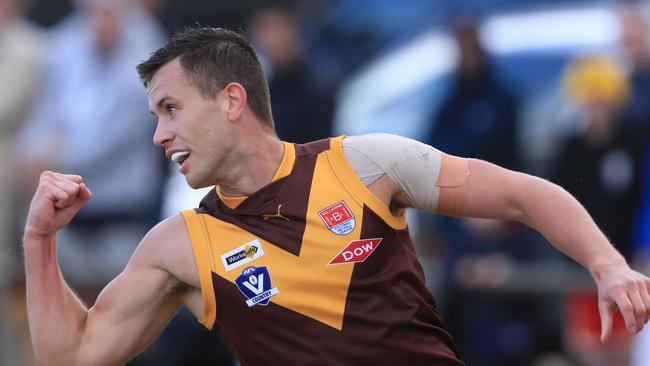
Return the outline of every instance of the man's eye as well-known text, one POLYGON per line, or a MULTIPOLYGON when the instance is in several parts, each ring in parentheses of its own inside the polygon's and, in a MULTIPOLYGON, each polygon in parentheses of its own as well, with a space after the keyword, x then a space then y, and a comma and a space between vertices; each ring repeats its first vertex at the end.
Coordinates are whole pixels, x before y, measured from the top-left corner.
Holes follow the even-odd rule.
POLYGON ((169 113, 175 113, 177 111, 177 107, 173 105, 168 105, 166 108, 169 113))

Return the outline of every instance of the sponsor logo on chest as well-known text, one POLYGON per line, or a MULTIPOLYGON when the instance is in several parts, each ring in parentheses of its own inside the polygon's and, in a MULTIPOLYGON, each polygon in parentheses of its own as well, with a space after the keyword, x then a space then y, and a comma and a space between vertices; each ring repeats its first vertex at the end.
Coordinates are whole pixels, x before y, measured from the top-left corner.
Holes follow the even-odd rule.
POLYGON ((329 265, 349 263, 357 263, 365 261, 374 251, 378 247, 382 240, 382 238, 374 238, 372 239, 355 240, 351 242, 334 258, 328 263, 329 265))
POLYGON ((355 218, 352 212, 345 202, 342 200, 318 212, 318 214, 328 229, 334 233, 340 235, 345 235, 351 233, 355 227, 355 218))
POLYGON ((241 274, 235 279, 235 283, 240 291, 247 299, 246 304, 250 307, 257 305, 268 305, 270 298, 278 294, 279 290, 275 287, 272 287, 271 277, 267 267, 263 266, 258 267, 250 266, 244 269, 241 274))
POLYGON ((222 262, 226 270, 229 271, 252 261, 264 255, 265 254, 262 248, 262 246, 258 239, 255 239, 232 250, 226 253, 221 256, 222 262))

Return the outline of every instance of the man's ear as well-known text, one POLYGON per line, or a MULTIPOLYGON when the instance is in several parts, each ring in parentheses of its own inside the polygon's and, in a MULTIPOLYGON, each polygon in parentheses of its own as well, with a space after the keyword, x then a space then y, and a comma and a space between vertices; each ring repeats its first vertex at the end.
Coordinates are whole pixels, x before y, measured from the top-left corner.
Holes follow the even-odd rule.
POLYGON ((247 98, 247 94, 245 89, 240 83, 234 82, 230 82, 223 90, 224 95, 225 99, 225 104, 226 110, 229 120, 233 121, 238 120, 243 113, 248 103, 247 98))

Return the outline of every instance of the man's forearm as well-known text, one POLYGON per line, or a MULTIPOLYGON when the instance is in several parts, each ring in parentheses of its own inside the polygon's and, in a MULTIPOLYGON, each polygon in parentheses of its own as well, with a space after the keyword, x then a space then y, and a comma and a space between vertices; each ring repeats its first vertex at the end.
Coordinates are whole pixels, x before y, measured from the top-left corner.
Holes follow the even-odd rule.
POLYGON ((70 289, 63 279, 58 263, 56 253, 55 234, 45 237, 26 233, 24 237, 24 244, 26 275, 27 307, 31 336, 35 355, 41 365, 74 365, 83 333, 87 312, 86 308, 70 289))
POLYGON ((622 313, 630 333, 635 333, 641 330, 650 316, 650 279, 630 269, 625 260, 610 243, 581 204, 564 189, 543 179, 521 173, 510 171, 480 160, 469 159, 467 174, 469 178, 464 214, 468 216, 519 221, 535 229, 544 235, 555 247, 587 268, 594 278, 598 287, 598 304, 601 317, 601 339, 606 340, 611 336, 613 316, 617 309, 622 313))
POLYGON ((602 269, 614 265, 626 265, 625 259, 615 250, 584 208, 577 200, 561 187, 544 180, 528 176, 525 188, 520 190, 518 200, 521 205, 523 214, 520 221, 534 228, 544 235, 554 246, 586 267, 595 279, 599 280, 602 269))

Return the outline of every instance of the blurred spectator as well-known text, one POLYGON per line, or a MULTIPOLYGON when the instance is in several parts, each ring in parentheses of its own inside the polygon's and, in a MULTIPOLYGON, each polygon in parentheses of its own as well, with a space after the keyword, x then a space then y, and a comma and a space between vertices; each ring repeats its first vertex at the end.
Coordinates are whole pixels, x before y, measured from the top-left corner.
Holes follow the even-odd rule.
POLYGON ((432 121, 432 130, 429 141, 432 145, 449 154, 482 159, 513 169, 519 166, 516 141, 518 126, 518 103, 513 93, 496 74, 490 63, 489 58, 479 40, 479 25, 474 18, 463 18, 457 22, 454 32, 459 52, 459 58, 450 93, 444 98, 438 111, 432 121))
MULTIPOLYGON (((586 208, 599 226, 626 258, 631 258, 631 232, 639 201, 643 160, 644 144, 633 130, 622 126, 622 109, 630 92, 624 71, 618 64, 604 57, 590 56, 576 59, 567 68, 564 78, 564 85, 569 97, 579 108, 576 132, 564 141, 557 164, 556 182, 574 195, 586 208)), ((568 308, 567 339, 571 350, 589 365, 628 365, 630 340, 620 317, 615 318, 614 339, 603 346, 600 342, 600 325, 597 302, 597 294, 590 291, 569 294, 568 308)))
POLYGON ((22 122, 34 95, 39 87, 43 44, 42 36, 39 30, 25 21, 22 17, 25 5, 24 0, 0 0, 0 74, 0 78, 4 86, 0 92, 0 156, 5 157, 0 164, 0 248, 0 324, 0 365, 20 364, 21 354, 28 354, 30 350, 20 333, 24 331, 22 308, 12 306, 8 293, 11 282, 22 271, 18 265, 20 256, 16 214, 18 211, 16 197, 17 188, 13 183, 10 155, 14 137, 22 122))
POLYGON ((621 28, 621 43, 629 70, 629 83, 630 93, 623 109, 622 118, 623 128, 633 128, 639 130, 646 130, 650 129, 650 87, 650 44, 648 44, 648 28, 643 9, 637 5, 630 5, 622 11, 620 20, 621 28))
MULTIPOLYGON (((0 78, 6 87, 1 90, 0 105, 0 155, 5 157, 9 156, 15 135, 24 119, 32 100, 39 86, 41 71, 41 64, 43 41, 40 31, 22 19, 23 0, 0 0, 0 52, 3 56, 0 60, 0 78)), ((16 233, 12 223, 15 210, 14 202, 15 192, 12 184, 11 163, 10 159, 4 159, 0 166, 0 186, 3 193, 0 197, 0 246, 7 246, 16 239, 16 233)), ((0 251, 0 268, 9 268, 5 257, 7 250, 3 248, 0 251)), ((0 282, 6 279, 1 277, 0 282)))
MULTIPOLYGON (((0 105, 0 155, 6 157, 10 155, 14 137, 24 119, 32 100, 39 86, 42 67, 41 63, 43 44, 42 35, 38 29, 23 20, 21 16, 24 4, 23 0, 0 0, 0 52, 3 56, 0 60, 0 78, 6 87, 1 90, 0 105)), ((16 211, 14 202, 15 192, 12 184, 11 163, 10 159, 4 159, 0 166, 0 186, 3 193, 0 197, 0 246, 10 245, 16 238, 16 231, 12 224, 13 216, 16 211)), ((5 257, 7 250, 0 250, 0 268, 9 268, 5 257)))
POLYGON ((19 161, 25 173, 20 175, 26 187, 33 187, 41 170, 48 168, 82 175, 95 195, 81 211, 69 228, 60 234, 59 255, 66 278, 81 292, 82 297, 92 303, 97 291, 121 271, 136 245, 152 223, 159 219, 159 202, 163 172, 162 154, 150 143, 155 124, 148 110, 146 93, 138 79, 134 65, 163 42, 163 32, 153 18, 133 2, 125 0, 81 0, 79 9, 52 30, 46 56, 47 71, 45 83, 18 142, 19 161))
POLYGON ((302 33, 297 16, 291 8, 279 5, 275 5, 261 8, 252 18, 250 24, 252 41, 261 55, 268 79, 273 108, 272 112, 278 134, 281 139, 293 142, 302 143, 329 137, 331 133, 333 105, 333 97, 330 93, 320 89, 317 85, 311 71, 303 58, 304 50, 301 37, 302 33))
POLYGON ((587 57, 576 60, 568 67, 564 80, 569 97, 579 106, 579 118, 575 134, 565 140, 559 156, 556 173, 556 182, 573 194, 582 202, 600 227, 627 259, 631 258, 630 235, 639 200, 644 145, 640 142, 637 134, 621 127, 621 109, 629 91, 623 70, 616 64, 608 59, 597 57, 587 57))

